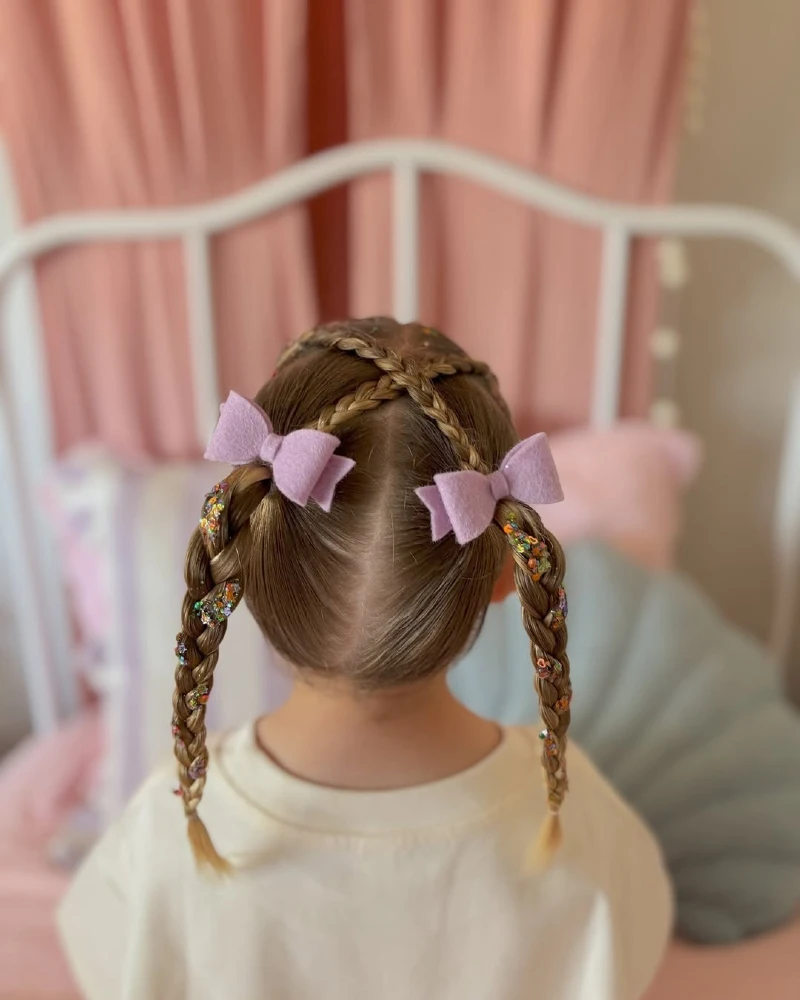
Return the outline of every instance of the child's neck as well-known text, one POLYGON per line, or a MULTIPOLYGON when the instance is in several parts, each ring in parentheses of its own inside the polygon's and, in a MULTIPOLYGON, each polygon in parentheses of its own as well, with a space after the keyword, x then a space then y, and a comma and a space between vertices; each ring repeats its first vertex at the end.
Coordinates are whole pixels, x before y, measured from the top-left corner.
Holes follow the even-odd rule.
POLYGON ((500 743, 499 726, 472 713, 451 695, 444 672, 428 680, 392 690, 366 693, 341 684, 297 683, 288 701, 278 711, 257 721, 256 733, 261 748, 284 769, 301 778, 323 785, 362 790, 392 789, 426 783, 457 773, 482 760, 500 743))

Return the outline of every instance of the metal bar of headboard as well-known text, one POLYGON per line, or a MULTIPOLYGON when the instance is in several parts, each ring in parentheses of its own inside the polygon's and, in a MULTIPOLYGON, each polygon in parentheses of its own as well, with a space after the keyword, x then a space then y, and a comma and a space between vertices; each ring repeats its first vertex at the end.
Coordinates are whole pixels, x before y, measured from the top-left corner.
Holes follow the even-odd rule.
POLYGON ((3 470, 6 494, 16 498, 14 519, 9 518, 3 536, 4 551, 10 565, 8 604, 13 609, 18 625, 17 638, 24 667, 24 679, 32 724, 36 732, 48 732, 54 728, 61 712, 59 671, 54 663, 50 645, 52 636, 40 583, 40 562, 35 539, 35 527, 32 523, 32 507, 28 496, 10 423, 10 413, 5 401, 4 393, 0 392, 0 466, 3 470))
POLYGON ((194 398, 195 424, 201 445, 205 446, 216 423, 219 411, 219 394, 214 326, 213 283, 210 263, 209 238, 202 229, 192 229, 184 237, 184 253, 194 398))
POLYGON ((800 499, 800 378, 793 387, 784 437, 782 461, 777 491, 773 537, 773 554, 776 568, 774 609, 769 640, 771 648, 780 662, 786 663, 792 651, 792 642, 797 624, 800 598, 800 499))
POLYGON ((419 176, 413 161, 403 161, 395 167, 393 175, 393 309, 395 318, 401 322, 411 322, 419 317, 419 294, 418 290, 419 270, 419 176))
POLYGON ((68 214, 44 220, 20 232, 0 248, 0 282, 18 262, 65 245, 92 241, 182 238, 196 228, 210 235, 231 229, 350 180, 380 171, 393 171, 398 163, 412 163, 416 171, 462 177, 559 217, 600 229, 611 224, 624 227, 632 236, 661 236, 735 238, 759 245, 778 257, 796 278, 800 279, 800 235, 785 223, 762 212, 733 206, 697 205, 645 206, 614 202, 579 193, 496 158, 444 142, 432 140, 383 140, 351 144, 319 153, 239 193, 204 204, 178 208, 68 214))
MULTIPOLYGON (((67 609, 61 579, 57 572, 52 527, 42 513, 38 489, 53 460, 52 421, 33 272, 30 268, 22 268, 0 288, 0 464, 5 480, 5 493, 13 504, 13 515, 2 521, 3 545, 9 584, 8 607, 14 611, 18 646, 25 668, 23 673, 32 724, 38 733, 52 729, 60 715, 73 710, 77 700, 77 685, 73 670, 67 609)), ((11 173, 4 146, 0 144, 0 241, 13 241, 20 231, 19 213, 11 173)))
POLYGON ((618 225, 607 225, 604 231, 595 348, 594 384, 591 415, 593 425, 600 427, 610 426, 618 416, 624 356, 625 328, 629 267, 630 238, 626 229, 618 225))
MULTIPOLYGON (((592 412, 594 424, 606 424, 617 415, 623 355, 625 310, 630 240, 638 236, 726 237, 757 244, 774 254, 796 279, 800 279, 800 234, 778 219, 745 208, 703 205, 653 207, 610 202, 572 190, 490 156, 435 140, 388 140, 352 144, 317 154, 239 193, 204 204, 178 208, 73 214, 50 218, 15 233, 0 246, 0 286, 17 266, 58 248, 87 242, 180 239, 184 242, 188 299, 193 352, 197 436, 203 441, 216 416, 218 391, 213 331, 213 305, 208 242, 212 236, 311 197, 338 184, 381 171, 389 171, 394 177, 393 305, 400 319, 416 318, 419 306, 419 175, 424 172, 455 176, 475 182, 547 213, 604 231, 604 249, 597 334, 597 364, 592 412)), ((40 586, 50 569, 35 549, 31 553, 40 586)), ((781 573, 800 572, 800 551, 790 567, 782 556, 781 573)), ((51 457, 38 445, 41 451, 30 467, 43 467, 51 457)), ((20 484, 25 496, 32 497, 34 484, 29 480, 20 484)), ((792 511, 800 510, 800 495, 789 499, 792 511)))

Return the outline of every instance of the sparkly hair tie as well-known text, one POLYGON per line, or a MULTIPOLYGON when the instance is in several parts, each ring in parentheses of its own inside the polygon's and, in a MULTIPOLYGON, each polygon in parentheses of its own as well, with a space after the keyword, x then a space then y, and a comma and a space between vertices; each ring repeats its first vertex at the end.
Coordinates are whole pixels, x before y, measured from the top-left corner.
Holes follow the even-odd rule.
POLYGON ((214 485, 211 491, 207 493, 203 504, 199 526, 202 534, 207 541, 215 541, 221 526, 221 517, 226 505, 226 493, 229 485, 226 480, 214 485))
POLYGON ((202 757, 197 757, 188 768, 189 777, 193 782, 206 774, 207 768, 207 761, 202 757))
POLYGON ((176 641, 175 654, 181 666, 186 666, 188 663, 186 656, 188 650, 185 642, 186 636, 181 632, 176 635, 176 641))
POLYGON ((193 607, 194 614, 207 626, 225 623, 237 606, 242 594, 242 588, 239 580, 235 579, 224 582, 222 586, 217 588, 206 597, 201 600, 196 601, 193 607))
POLYGON ((191 711, 196 711, 202 705, 208 704, 210 692, 210 688, 208 684, 203 683, 198 685, 185 696, 185 700, 186 704, 191 711))
POLYGON ((557 601, 556 606, 544 617, 544 624, 549 627, 554 631, 564 628, 566 621, 568 610, 568 605, 566 592, 563 587, 559 587, 557 591, 557 601))
POLYGON ((560 754, 560 746, 558 738, 550 729, 544 729, 539 733, 539 737, 543 744, 543 751, 546 756, 550 758, 557 758, 560 754))
POLYGON ((549 680, 556 676, 560 676, 563 672, 563 667, 559 660, 545 653, 539 646, 535 646, 534 650, 535 654, 535 668, 536 674, 540 679, 549 680))
POLYGON ((562 715, 570 710, 572 695, 571 687, 565 694, 554 703, 553 707, 557 714, 562 715))
POLYGON ((544 573, 548 572, 551 568, 548 549, 543 541, 523 531, 515 521, 509 521, 502 527, 512 548, 525 559, 535 582, 539 581, 544 573))

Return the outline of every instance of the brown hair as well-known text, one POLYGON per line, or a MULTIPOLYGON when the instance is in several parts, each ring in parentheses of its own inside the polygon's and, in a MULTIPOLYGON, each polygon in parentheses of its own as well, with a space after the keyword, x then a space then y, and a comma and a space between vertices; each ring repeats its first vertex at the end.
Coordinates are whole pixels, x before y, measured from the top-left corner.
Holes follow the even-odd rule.
POLYGON ((280 435, 305 426, 333 433, 342 440, 337 452, 356 460, 355 468, 340 482, 330 514, 311 502, 303 509, 273 489, 267 465, 237 467, 227 479, 216 532, 196 530, 188 547, 185 571, 187 591, 183 606, 173 723, 181 795, 197 863, 226 870, 197 814, 207 766, 205 707, 227 622, 202 623, 197 603, 216 598, 226 585, 242 591, 252 614, 272 646, 299 671, 342 677, 367 690, 423 679, 449 666, 468 647, 484 615, 513 537, 503 531, 508 521, 546 548, 550 564, 540 576, 531 572, 524 546, 513 545, 516 584, 533 657, 558 669, 534 673, 545 728, 542 754, 551 816, 544 831, 546 852, 555 848, 558 836, 557 814, 566 790, 563 756, 569 717, 569 669, 563 620, 551 628, 565 569, 562 550, 534 510, 515 502, 499 503, 492 528, 467 545, 459 546, 451 534, 433 544, 428 512, 413 490, 432 483, 436 474, 457 469, 494 470, 517 439, 509 414, 489 367, 468 358, 454 343, 430 328, 379 318, 331 324, 308 331, 284 352, 275 375, 256 396, 280 435))

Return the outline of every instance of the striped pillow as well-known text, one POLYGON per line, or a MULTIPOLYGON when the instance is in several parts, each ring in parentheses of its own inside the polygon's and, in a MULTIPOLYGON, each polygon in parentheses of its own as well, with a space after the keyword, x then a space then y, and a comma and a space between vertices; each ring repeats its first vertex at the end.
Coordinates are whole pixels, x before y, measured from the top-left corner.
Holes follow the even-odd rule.
MULTIPOLYGON (((71 453, 59 466, 47 487, 47 499, 61 539, 62 559, 77 626, 81 662, 91 684, 101 696, 107 745, 99 794, 101 815, 106 823, 116 815, 145 775, 172 750, 170 728, 175 636, 180 626, 180 610, 184 594, 183 567, 186 544, 197 521, 204 495, 228 469, 206 462, 173 462, 137 468, 126 467, 98 450, 84 448, 71 453)), ((223 646, 208 711, 208 728, 218 730, 236 727, 280 703, 290 684, 244 604, 233 616, 223 646)))

